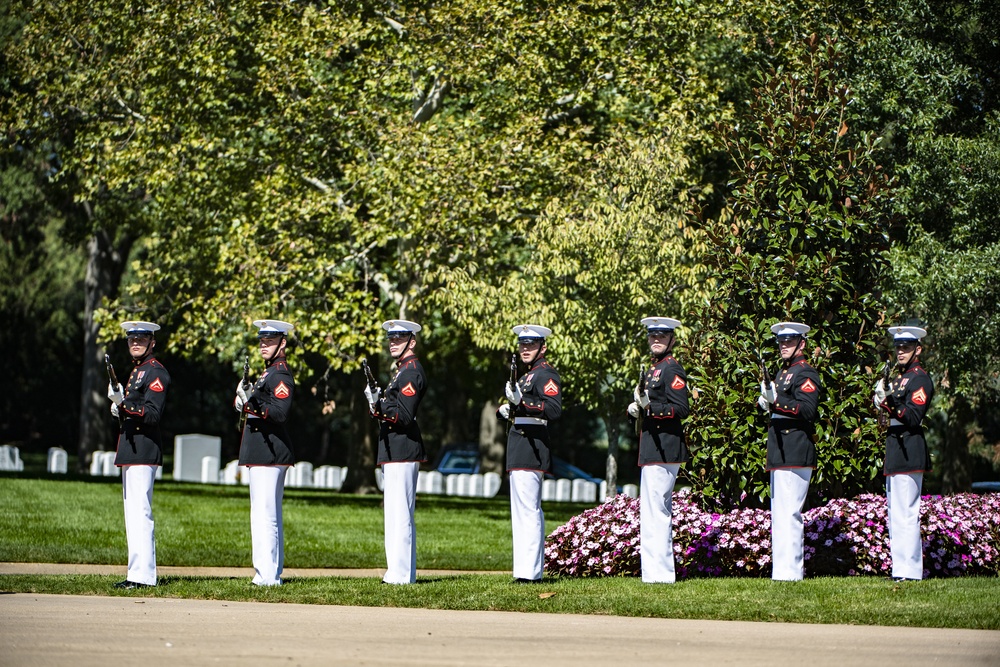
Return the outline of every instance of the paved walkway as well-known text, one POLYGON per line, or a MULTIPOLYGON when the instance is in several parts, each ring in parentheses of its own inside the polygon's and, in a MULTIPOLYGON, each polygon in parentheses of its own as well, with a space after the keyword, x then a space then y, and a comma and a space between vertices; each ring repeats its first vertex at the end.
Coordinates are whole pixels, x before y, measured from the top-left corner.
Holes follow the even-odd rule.
POLYGON ((511 666, 576 667, 618 665, 758 665, 800 667, 875 665, 882 667, 932 665, 997 665, 1000 660, 1000 632, 986 631, 682 620, 494 612, 380 608, 171 599, 0 594, 0 665, 78 667, 140 664, 144 667, 187 665, 258 666, 326 665, 511 666))
MULTIPOLYGON (((273 665, 512 666, 579 667, 617 665, 718 665, 811 667, 857 665, 916 667, 922 665, 1000 665, 1000 631, 709 621, 501 612, 461 611, 123 597, 0 594, 0 664, 4 666, 104 667, 109 664, 140 664, 144 667, 187 665, 227 665, 250 667, 273 665)), ((0 563, 0 574, 122 574, 123 566, 0 563)), ((159 568, 161 575, 250 577, 250 568, 176 568, 159 568)), ((300 570, 285 571, 288 576, 381 576, 383 570, 300 570)), ((421 570, 420 575, 461 573, 421 570)))

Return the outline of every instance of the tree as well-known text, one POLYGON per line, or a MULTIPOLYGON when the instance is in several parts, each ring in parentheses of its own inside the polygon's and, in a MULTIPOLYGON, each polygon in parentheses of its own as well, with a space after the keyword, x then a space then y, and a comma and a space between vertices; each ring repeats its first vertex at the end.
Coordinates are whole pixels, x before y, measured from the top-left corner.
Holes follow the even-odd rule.
POLYGON ((698 236, 683 226, 684 212, 692 195, 684 142, 689 135, 680 127, 675 134, 621 143, 597 156, 592 180, 567 197, 553 200, 527 238, 534 250, 528 262, 499 285, 483 284, 472 268, 451 286, 452 298, 463 304, 461 321, 484 346, 502 349, 510 344, 510 324, 529 320, 551 325, 555 334, 547 344, 564 379, 564 391, 602 417, 608 437, 607 483, 610 495, 615 493, 620 429, 645 350, 640 318, 649 314, 675 314, 691 301, 701 278, 689 261, 698 236))
POLYGON ((81 291, 84 261, 82 254, 64 238, 66 223, 44 187, 46 161, 28 150, 0 150, 0 273, 8 277, 0 287, 0 311, 3 315, 3 325, 0 329, 0 346, 4 351, 5 373, 14 380, 0 401, 0 441, 29 441, 36 438, 65 446, 72 438, 79 416, 75 403, 80 364, 61 352, 77 345, 81 334, 76 314, 82 307, 81 291))
POLYGON ((992 3, 981 0, 888 0, 879 4, 878 19, 865 26, 849 67, 860 107, 859 122, 884 136, 882 162, 898 176, 899 186, 894 202, 892 269, 886 290, 893 322, 915 319, 928 328, 925 364, 937 382, 936 404, 945 418, 929 421, 942 450, 934 458, 944 492, 967 491, 972 476, 969 441, 1000 442, 993 411, 999 396, 995 378, 1000 370, 994 309, 1000 276, 995 259, 999 238, 995 226, 1000 168, 997 145, 1000 110, 1000 20, 992 3))
POLYGON ((762 73, 746 113, 734 125, 721 127, 721 138, 735 165, 730 211, 703 224, 710 243, 703 261, 714 269, 715 284, 711 298, 704 301, 695 318, 702 327, 687 350, 689 382, 700 390, 688 425, 693 459, 686 469, 696 487, 731 502, 762 500, 767 492, 763 439, 766 426, 755 405, 758 356, 770 341, 769 325, 781 320, 797 320, 811 324, 812 363, 818 367, 823 385, 817 431, 819 462, 813 486, 820 494, 847 495, 870 489, 879 472, 880 452, 869 394, 883 308, 878 288, 887 266, 889 182, 875 159, 876 138, 852 130, 855 120, 843 66, 843 45, 835 38, 821 40, 814 35, 807 40, 805 53, 786 67, 762 73))

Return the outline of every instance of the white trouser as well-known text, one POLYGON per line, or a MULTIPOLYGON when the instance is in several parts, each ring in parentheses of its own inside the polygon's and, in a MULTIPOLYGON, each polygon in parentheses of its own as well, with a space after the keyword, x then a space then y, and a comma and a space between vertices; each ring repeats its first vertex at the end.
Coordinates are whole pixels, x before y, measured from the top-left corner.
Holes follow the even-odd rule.
POLYGON ((893 577, 904 577, 908 579, 923 579, 923 560, 920 521, 920 499, 922 484, 922 473, 886 475, 886 494, 888 509, 888 525, 893 577))
POLYGON ((646 583, 675 583, 675 573, 672 537, 672 495, 680 465, 676 464, 649 464, 641 467, 640 516, 640 548, 642 575, 642 581, 646 583))
POLYGON ((251 514, 252 559, 255 572, 252 582, 257 585, 280 585, 284 559, 282 506, 283 490, 288 466, 248 466, 251 514))
POLYGON ((158 466, 150 465, 127 465, 121 467, 124 507, 124 513, 128 552, 128 563, 127 580, 136 583, 152 585, 157 584, 154 525, 151 503, 153 491, 153 484, 158 466))
POLYGON ((518 579, 541 580, 543 575, 544 561, 544 517, 541 505, 541 492, 543 473, 535 471, 514 470, 509 472, 511 512, 513 543, 513 577, 518 579))
POLYGON ((419 462, 387 462, 382 465, 384 496, 384 540, 387 568, 383 581, 392 584, 407 584, 416 582, 416 541, 414 517, 416 484, 418 478, 419 462))
POLYGON ((804 573, 803 546, 803 521, 801 512, 808 492, 812 468, 792 468, 771 470, 771 530, 772 552, 772 580, 794 581, 803 579, 804 573))

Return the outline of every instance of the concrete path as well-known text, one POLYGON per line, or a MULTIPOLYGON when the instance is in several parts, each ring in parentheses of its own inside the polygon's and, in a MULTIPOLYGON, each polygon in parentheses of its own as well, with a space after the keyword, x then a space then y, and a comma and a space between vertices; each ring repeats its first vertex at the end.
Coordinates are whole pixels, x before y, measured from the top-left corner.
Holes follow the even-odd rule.
POLYGON ((1000 632, 988 631, 679 620, 469 611, 454 611, 143 598, 64 596, 33 594, 0 594, 0 666, 105 667, 109 665, 174 666, 178 665, 267 666, 322 665, 515 666, 576 667, 618 665, 755 665, 808 667, 858 665, 913 667, 921 665, 1000 665, 1000 632))
MULTIPOLYGON (((912 667, 919 665, 1000 665, 1000 631, 681 620, 468 611, 454 611, 143 598, 0 594, 0 667, 47 665, 74 667, 138 664, 147 667, 190 665, 439 665, 582 667, 590 665, 758 665, 779 666, 866 665, 912 667)), ((123 565, 0 563, 0 574, 92 574, 125 576, 123 565)), ((159 567, 160 576, 252 577, 252 568, 159 567)), ((300 569, 286 569, 284 578, 332 576, 382 577, 383 569, 300 569)), ((445 570, 419 570, 420 577, 470 574, 445 570)))

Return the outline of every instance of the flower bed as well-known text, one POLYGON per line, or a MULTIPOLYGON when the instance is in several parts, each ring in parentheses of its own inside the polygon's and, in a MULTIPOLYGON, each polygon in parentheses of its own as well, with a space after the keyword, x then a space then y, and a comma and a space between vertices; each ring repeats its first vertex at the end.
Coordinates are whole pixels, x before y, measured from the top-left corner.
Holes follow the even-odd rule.
MULTIPOLYGON (((724 513, 703 511, 696 496, 685 489, 674 494, 673 506, 674 546, 677 577, 719 576, 770 577, 770 511, 738 508, 724 513)), ((922 496, 921 513, 925 577, 941 577, 1000 574, 1000 494, 961 494, 953 496, 922 496)), ((891 572, 885 497, 877 495, 863 495, 851 500, 837 499, 804 513, 804 550, 807 575, 887 575, 891 572)), ((548 536, 545 550, 547 571, 568 576, 637 576, 640 572, 639 501, 621 495, 575 517, 548 536)))

